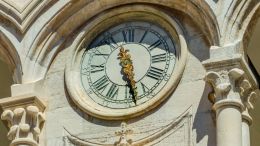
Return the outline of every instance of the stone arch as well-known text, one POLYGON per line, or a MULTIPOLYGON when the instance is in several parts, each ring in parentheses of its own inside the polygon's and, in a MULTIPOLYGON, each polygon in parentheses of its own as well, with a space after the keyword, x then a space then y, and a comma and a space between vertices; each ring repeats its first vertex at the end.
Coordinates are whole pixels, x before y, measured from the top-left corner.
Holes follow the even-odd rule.
POLYGON ((10 40, 0 31, 0 59, 2 59, 8 66, 12 74, 13 79, 13 83, 21 83, 22 81, 22 70, 21 61, 17 51, 16 50, 16 49, 12 44, 10 40))
MULTIPOLYGON (((11 42, 7 38, 0 30, 0 62, 1 78, 0 76, 1 84, 1 89, 0 93, 1 93, 0 99, 3 98, 11 96, 11 85, 15 83, 21 83, 22 73, 21 64, 19 56, 11 42)), ((8 134, 7 127, 4 126, 3 121, 0 120, 0 141, 1 141, 3 145, 9 145, 9 141, 6 138, 7 132, 8 134)), ((0 109, 0 113, 1 111, 3 109, 0 109)))
POLYGON ((85 1, 71 1, 69 5, 62 8, 59 13, 48 22, 38 35, 28 53, 29 60, 24 63, 26 67, 24 80, 38 80, 44 78, 49 66, 56 55, 62 48, 63 50, 65 40, 70 38, 75 33, 84 25, 89 21, 100 14, 104 13, 107 10, 116 8, 125 5, 133 4, 137 4, 152 5, 156 7, 163 7, 174 13, 174 11, 187 15, 190 19, 194 19, 198 27, 210 45, 219 45, 219 29, 217 25, 217 21, 213 12, 209 6, 206 2, 197 0, 193 1, 189 0, 184 2, 180 0, 176 1, 168 0, 164 0, 163 2, 156 0, 133 0, 129 1, 113 0, 97 0, 89 2, 85 1), (33 73, 26 73, 26 71, 32 71, 33 69, 33 73), (30 65, 33 61, 35 65, 30 65))
POLYGON ((258 20, 259 20, 260 14, 260 3, 258 3, 249 14, 248 16, 249 16, 242 26, 242 28, 239 34, 239 39, 240 37, 243 41, 244 46, 245 50, 246 53, 246 51, 248 46, 255 27, 258 20))

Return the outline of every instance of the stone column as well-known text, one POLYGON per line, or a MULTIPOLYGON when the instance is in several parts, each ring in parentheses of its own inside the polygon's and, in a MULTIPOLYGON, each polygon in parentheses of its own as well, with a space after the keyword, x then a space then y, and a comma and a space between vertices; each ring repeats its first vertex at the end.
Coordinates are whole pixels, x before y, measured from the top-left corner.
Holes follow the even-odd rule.
POLYGON ((242 117, 241 113, 243 109, 243 106, 238 89, 239 80, 243 77, 244 73, 241 69, 235 68, 231 70, 222 70, 218 72, 210 71, 207 74, 205 80, 211 84, 215 92, 212 94, 213 98, 211 97, 212 102, 214 103, 213 108, 216 113, 217 137, 217 146, 229 146, 231 145, 242 146, 242 117))
POLYGON ((19 95, 21 96, 16 96, 12 97, 4 98, 0 100, 0 105, 3 111, 2 116, 1 114, 1 119, 7 121, 8 126, 10 129, 7 135, 8 139, 12 141, 11 142, 10 146, 38 146, 39 144, 39 136, 40 136, 44 121, 45 121, 44 111, 45 107, 45 103, 38 98, 37 96, 33 95, 19 95))
POLYGON ((241 96, 243 97, 243 102, 245 106, 244 111, 242 113, 242 138, 243 146, 250 146, 250 130, 249 128, 252 123, 252 118, 249 113, 249 109, 250 110, 254 109, 253 104, 256 100, 258 91, 252 91, 252 87, 248 80, 243 80, 244 84, 242 85, 241 86, 241 90, 244 92, 241 92, 241 96))
POLYGON ((210 100, 213 104, 213 109, 216 114, 216 123, 217 129, 216 133, 217 137, 217 146, 228 146, 232 145, 239 146, 250 146, 250 140, 249 127, 252 122, 252 119, 248 113, 248 109, 254 109, 252 104, 255 100, 257 96, 257 92, 253 90, 254 88, 247 79, 245 72, 241 69, 237 68, 229 69, 222 68, 224 69, 217 71, 209 71, 206 76, 205 80, 213 86, 213 91, 210 95, 210 100))
POLYGON ((243 41, 238 41, 222 46, 212 46, 209 51, 210 58, 202 62, 203 66, 204 66, 207 73, 205 79, 212 87, 213 91, 209 95, 209 99, 213 105, 213 110, 216 116, 215 115, 216 124, 217 146, 250 146, 250 142, 249 127, 252 122, 252 120, 249 114, 251 109, 253 109, 253 103, 259 94, 258 83, 248 64, 247 60, 245 56, 243 45, 243 41))
POLYGON ((250 146, 250 130, 249 128, 252 123, 252 119, 247 110, 245 110, 244 112, 243 110, 242 117, 242 144, 243 142, 242 146, 250 146))

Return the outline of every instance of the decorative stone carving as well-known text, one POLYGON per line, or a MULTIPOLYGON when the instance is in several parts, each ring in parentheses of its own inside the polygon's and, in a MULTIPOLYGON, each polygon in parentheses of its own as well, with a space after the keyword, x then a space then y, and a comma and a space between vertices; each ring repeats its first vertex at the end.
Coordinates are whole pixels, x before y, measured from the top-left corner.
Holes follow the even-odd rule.
POLYGON ((24 1, 18 0, 3 0, 1 1, 0 2, 0 8, 1 8, 0 12, 0 16, 2 16, 10 21, 17 27, 20 32, 24 33, 29 26, 40 12, 50 3, 54 1, 55 0, 22 0, 24 1))
POLYGON ((240 53, 241 46, 240 43, 236 43, 229 46, 220 48, 213 49, 211 52, 211 59, 203 62, 204 66, 208 72, 206 75, 205 80, 207 82, 213 87, 213 92, 209 94, 209 99, 213 104, 213 119, 215 120, 217 129, 216 131, 217 139, 217 145, 222 146, 236 145, 237 146, 246 146, 250 145, 249 126, 252 122, 252 119, 249 114, 248 110, 253 108, 253 103, 255 102, 258 92, 258 86, 256 80, 250 70, 244 58, 240 53), (231 125, 227 126, 227 121, 231 122, 231 125))
POLYGON ((133 132, 133 130, 127 128, 127 124, 124 122, 122 122, 121 125, 121 130, 114 133, 118 136, 120 136, 120 137, 119 141, 114 144, 117 146, 131 146, 132 140, 127 138, 128 133, 129 134, 132 134, 133 132))
POLYGON ((206 74, 205 80, 211 84, 214 89, 214 93, 209 95, 209 100, 213 103, 214 103, 221 100, 222 99, 233 99, 240 100, 244 103, 245 107, 249 109, 253 109, 253 104, 256 100, 257 94, 257 90, 254 90, 253 87, 247 78, 244 71, 238 68, 235 68, 228 71, 222 71, 218 72, 210 71, 206 74), (240 94, 237 96, 233 96, 233 94, 237 94, 236 93, 240 94), (232 93, 228 93, 231 91, 232 89, 232 93))
POLYGON ((178 117, 169 122, 165 122, 165 123, 162 127, 153 129, 145 129, 149 131, 147 135, 141 138, 140 135, 143 135, 144 131, 140 131, 137 127, 131 127, 131 129, 127 128, 125 123, 121 123, 121 130, 116 132, 117 137, 111 133, 107 133, 107 135, 100 136, 99 138, 81 138, 77 135, 72 134, 66 129, 67 136, 64 137, 64 145, 73 146, 129 146, 134 146, 155 145, 153 146, 162 145, 172 145, 173 143, 176 145, 183 145, 192 146, 192 133, 191 135, 192 127, 191 122, 192 118, 191 113, 191 108, 187 111, 178 117), (131 140, 126 136, 131 134, 131 140), (106 139, 100 141, 97 139, 102 139, 102 137, 106 139), (117 141, 114 144, 113 141, 117 141), (119 140, 117 139, 120 135, 119 140))
POLYGON ((211 97, 209 97, 210 101, 215 103, 216 101, 216 97, 225 98, 230 90, 231 88, 231 86, 228 80, 227 73, 222 72, 220 73, 215 72, 211 71, 212 72, 208 72, 205 79, 207 81, 213 86, 214 90, 214 94, 211 94, 211 97))
POLYGON ((45 105, 39 98, 35 96, 28 95, 26 96, 13 97, 5 98, 0 100, 0 105, 4 111, 1 116, 1 120, 6 120, 10 129, 7 135, 8 139, 12 141, 10 145, 12 146, 23 145, 38 146, 39 144, 39 138, 45 119, 44 113, 45 105))

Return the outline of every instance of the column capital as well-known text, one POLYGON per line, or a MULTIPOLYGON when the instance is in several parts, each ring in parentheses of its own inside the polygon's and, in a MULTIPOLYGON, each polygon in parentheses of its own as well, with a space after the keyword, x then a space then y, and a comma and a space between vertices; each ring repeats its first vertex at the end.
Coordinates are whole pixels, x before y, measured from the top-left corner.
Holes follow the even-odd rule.
POLYGON ((213 92, 209 94, 209 100, 214 104, 219 101, 225 99, 235 99, 240 100, 243 104, 243 110, 246 108, 250 110, 254 108, 253 105, 259 95, 258 84, 253 74, 250 69, 246 60, 241 50, 243 46, 240 41, 235 43, 231 44, 221 47, 214 47, 210 49, 210 59, 204 61, 203 64, 207 72, 205 77, 205 81, 209 83, 213 88, 213 92))
POLYGON ((243 43, 240 41, 220 47, 218 46, 212 46, 210 49, 210 58, 202 62, 203 65, 207 73, 208 72, 212 71, 215 72, 227 72, 235 68, 241 69, 244 73, 245 78, 249 81, 252 87, 253 88, 257 89, 258 87, 258 83, 249 66, 248 65, 247 59, 244 55, 243 51, 243 43))
POLYGON ((242 69, 236 68, 235 68, 228 70, 224 69, 217 72, 215 71, 209 71, 206 73, 205 80, 207 82, 213 87, 213 91, 209 96, 210 101, 214 104, 221 101, 222 105, 225 100, 229 103, 233 103, 231 101, 235 102, 235 103, 239 102, 243 103, 241 107, 243 109, 245 108, 250 109, 254 109, 253 104, 256 100, 256 99, 259 94, 259 90, 258 90, 254 87, 253 86, 248 79, 245 73, 242 69))
POLYGON ((259 90, 251 84, 243 70, 238 68, 234 68, 230 70, 223 70, 218 72, 212 71, 207 72, 206 74, 205 81, 209 83, 213 88, 213 94, 209 94, 209 98, 213 104, 219 100, 228 98, 233 99, 237 97, 239 97, 245 106, 247 108, 250 110, 254 108, 253 104, 256 100, 259 95, 259 90), (239 96, 234 97, 234 94, 236 94, 237 92, 239 96), (231 90, 233 93, 230 93, 231 90))
POLYGON ((39 97, 29 94, 25 94, 27 95, 23 95, 12 97, 11 97, 0 99, 0 107, 2 108, 3 112, 0 119, 8 121, 7 122, 7 124, 10 129, 7 135, 8 139, 11 140, 11 146, 24 145, 38 146, 39 144, 39 138, 45 119, 44 111, 46 107, 46 103, 42 101, 39 97))

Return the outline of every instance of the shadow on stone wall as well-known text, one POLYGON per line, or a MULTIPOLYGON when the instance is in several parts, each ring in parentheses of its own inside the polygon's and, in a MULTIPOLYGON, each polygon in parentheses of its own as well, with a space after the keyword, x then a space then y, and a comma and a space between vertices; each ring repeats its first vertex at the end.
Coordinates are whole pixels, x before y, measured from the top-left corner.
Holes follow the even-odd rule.
POLYGON ((193 123, 193 130, 197 131, 196 132, 196 142, 198 143, 204 138, 208 138, 208 142, 207 146, 215 146, 216 144, 216 129, 214 118, 214 113, 212 113, 211 109, 212 105, 208 99, 208 93, 209 93, 211 89, 209 85, 205 84, 204 91, 200 101, 199 104, 193 123))
MULTIPOLYGON (((8 67, 4 62, 0 60, 0 98, 9 97, 11 96, 11 93, 10 88, 12 84, 12 75, 8 67)), ((7 128, 1 120, 0 121, 0 145, 3 146, 9 146, 9 142, 10 143, 7 138, 7 134, 8 130, 7 128)), ((0 115, 2 114, 2 110, 0 108, 0 115)))

